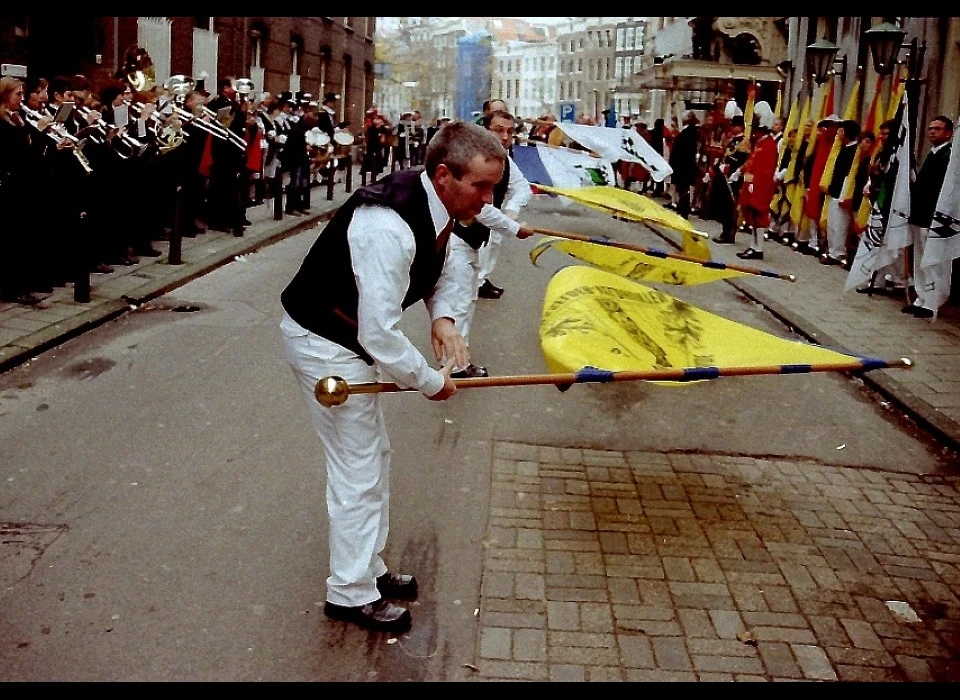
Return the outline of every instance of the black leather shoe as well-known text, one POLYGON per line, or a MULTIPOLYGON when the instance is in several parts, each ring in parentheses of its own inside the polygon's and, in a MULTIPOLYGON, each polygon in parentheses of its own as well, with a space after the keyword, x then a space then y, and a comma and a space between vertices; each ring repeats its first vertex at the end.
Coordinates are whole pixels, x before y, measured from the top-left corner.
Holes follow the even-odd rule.
POLYGON ((915 307, 913 314, 916 318, 920 318, 924 319, 933 318, 934 314, 933 310, 922 307, 915 307))
POLYGON ((742 252, 735 254, 738 258, 746 260, 763 260, 763 251, 758 251, 752 248, 748 248, 742 252))
POLYGON ((712 237, 711 241, 719 245, 733 245, 735 241, 721 238, 717 237, 712 237))
POLYGON ((411 575, 397 574, 388 572, 376 579, 377 588, 383 598, 387 599, 402 600, 416 600, 418 593, 418 583, 415 577, 411 575))
POLYGON ((139 256, 146 257, 159 257, 163 255, 162 251, 151 247, 144 248, 135 249, 135 254, 139 256))
POLYGON ((906 314, 915 315, 917 311, 920 307, 911 304, 901 308, 901 312, 906 314))
POLYGON ((504 290, 496 286, 489 282, 489 280, 485 280, 478 290, 478 294, 480 298, 491 299, 500 299, 504 292, 504 290))
POLYGON ((376 601, 362 606, 354 607, 337 605, 327 602, 324 607, 324 613, 328 618, 339 621, 350 622, 375 631, 392 632, 400 633, 409 630, 412 620, 409 610, 391 603, 382 598, 376 601))
POLYGON ((465 369, 454 372, 450 375, 452 379, 463 379, 488 377, 489 374, 486 368, 482 366, 475 365, 471 363, 465 369))

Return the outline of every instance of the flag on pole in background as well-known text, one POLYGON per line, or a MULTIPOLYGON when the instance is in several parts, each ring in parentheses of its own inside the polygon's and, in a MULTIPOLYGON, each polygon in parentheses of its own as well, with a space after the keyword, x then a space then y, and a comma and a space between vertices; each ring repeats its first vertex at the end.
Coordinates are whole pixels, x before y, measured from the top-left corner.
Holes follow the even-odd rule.
POLYGON ((899 105, 906 87, 906 82, 901 75, 901 70, 907 70, 898 66, 894 76, 891 91, 891 99, 888 113, 885 119, 895 119, 899 105))
POLYGON ((743 138, 740 144, 740 149, 749 151, 751 147, 750 140, 752 131, 754 114, 756 102, 757 83, 751 78, 747 86, 747 99, 744 111, 744 133, 743 138))
POLYGON ((861 233, 859 246, 846 281, 844 291, 848 291, 872 281, 874 274, 898 259, 902 251, 910 242, 907 224, 910 214, 910 145, 907 102, 907 95, 903 93, 897 112, 897 129, 889 135, 893 152, 884 183, 876 200, 872 205, 865 230, 861 233), (889 215, 885 214, 889 200, 889 215))
POLYGON ((884 76, 881 75, 877 77, 876 86, 869 110, 863 124, 863 130, 872 132, 878 134, 880 125, 885 119, 885 115, 882 96, 884 76))
MULTIPOLYGON (((558 271, 548 284, 543 305, 539 335, 546 364, 552 373, 578 371, 587 366, 610 371, 641 371, 655 369, 694 367, 730 368, 763 365, 800 365, 849 361, 853 356, 823 347, 776 336, 710 313, 659 291, 605 271, 582 266, 569 266, 558 271)), ((665 382, 673 387, 690 382, 665 382)))
MULTIPOLYGON (((825 193, 828 189, 832 180, 836 161, 842 147, 841 139, 842 129, 838 129, 820 181, 820 185, 821 191, 825 193)), ((842 118, 845 120, 851 120, 856 119, 857 107, 859 98, 860 82, 858 77, 853 87, 842 118)))
POLYGON ((636 162, 644 166, 656 182, 661 182, 672 173, 672 169, 664 158, 634 129, 612 128, 566 123, 560 123, 556 126, 572 140, 595 153, 602 159, 612 164, 618 161, 636 162))
POLYGON ((593 186, 599 183, 597 173, 601 173, 600 178, 607 177, 609 182, 615 182, 610 164, 586 152, 558 146, 536 143, 527 145, 517 145, 513 148, 512 157, 526 179, 533 185, 545 185, 566 188, 579 188, 593 186))
POLYGON ((921 263, 922 268, 950 261, 960 256, 960 158, 957 154, 960 147, 960 128, 956 128, 954 134, 949 162, 940 192, 921 263))

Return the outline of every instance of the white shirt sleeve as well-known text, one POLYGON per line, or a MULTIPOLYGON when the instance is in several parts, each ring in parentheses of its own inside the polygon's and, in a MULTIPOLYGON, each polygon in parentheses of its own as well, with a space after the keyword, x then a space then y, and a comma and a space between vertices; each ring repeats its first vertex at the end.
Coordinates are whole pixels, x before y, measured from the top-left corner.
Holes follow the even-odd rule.
POLYGON ((515 219, 519 214, 520 210, 532 199, 532 192, 530 184, 514 161, 508 156, 510 168, 510 177, 503 204, 499 209, 491 205, 485 205, 481 212, 477 217, 477 221, 491 230, 504 235, 516 236, 520 229, 519 223, 515 219))
POLYGON ((501 209, 508 214, 519 215, 520 210, 530 202, 532 198, 532 191, 530 182, 526 179, 521 170, 509 155, 508 157, 510 168, 510 178, 506 195, 501 209))
POLYGON ((358 309, 358 340, 384 373, 401 386, 415 389, 429 397, 443 389, 444 381, 442 374, 431 367, 426 359, 399 328, 402 311, 402 302, 410 285, 410 270, 417 250, 413 231, 394 210, 377 206, 360 206, 354 213, 347 234, 359 296, 358 309))
POLYGON ((445 317, 456 321, 464 318, 464 309, 472 303, 474 290, 474 263, 476 252, 455 234, 451 234, 448 242, 444 266, 433 293, 426 298, 425 302, 431 321, 445 317))

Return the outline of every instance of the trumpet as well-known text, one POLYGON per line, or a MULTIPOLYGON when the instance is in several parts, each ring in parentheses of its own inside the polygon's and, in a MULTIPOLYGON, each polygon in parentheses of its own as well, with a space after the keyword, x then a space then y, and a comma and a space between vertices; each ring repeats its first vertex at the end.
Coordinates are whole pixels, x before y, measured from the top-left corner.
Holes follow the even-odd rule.
POLYGON ((39 126, 40 121, 45 118, 50 119, 50 115, 45 115, 31 109, 25 105, 21 105, 21 110, 26 116, 26 122, 42 133, 46 134, 56 142, 58 146, 62 143, 68 143, 72 144, 71 150, 86 174, 92 173, 93 169, 83 151, 86 139, 80 139, 69 133, 63 125, 53 120, 46 129, 39 126))
MULTIPOLYGON (((124 128, 106 122, 102 117, 98 116, 96 123, 102 133, 102 140, 109 140, 112 148, 120 158, 125 159, 135 156, 141 156, 148 146, 127 133, 124 128), (109 136, 111 131, 116 131, 119 139, 115 137, 111 140, 109 136)), ((83 106, 79 108, 83 117, 89 121, 89 116, 97 112, 91 108, 83 106)))

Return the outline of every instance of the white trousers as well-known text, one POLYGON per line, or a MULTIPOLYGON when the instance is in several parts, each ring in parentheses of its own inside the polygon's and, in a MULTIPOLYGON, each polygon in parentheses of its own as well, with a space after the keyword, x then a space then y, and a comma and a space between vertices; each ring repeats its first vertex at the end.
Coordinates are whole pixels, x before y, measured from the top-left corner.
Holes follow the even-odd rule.
POLYGON ((909 224, 908 228, 913 246, 913 283, 917 298, 914 304, 936 312, 949 298, 952 279, 952 260, 927 266, 921 265, 929 232, 928 228, 909 224))
POLYGON ((378 381, 377 372, 351 351, 303 329, 286 316, 281 324, 286 356, 306 402, 309 416, 322 445, 327 475, 326 500, 329 524, 329 575, 327 579, 326 600, 336 605, 361 606, 380 598, 375 579, 388 571, 381 557, 386 544, 389 527, 389 479, 391 452, 379 394, 356 394, 339 406, 325 407, 316 400, 314 392, 318 380, 335 374, 350 383, 378 381))
POLYGON ((488 242, 479 249, 479 284, 488 281, 494 270, 498 261, 500 252, 503 242, 503 235, 491 229, 488 242))
POLYGON ((840 206, 839 201, 831 197, 828 201, 827 238, 827 254, 835 260, 847 257, 846 243, 852 222, 852 211, 840 206))

